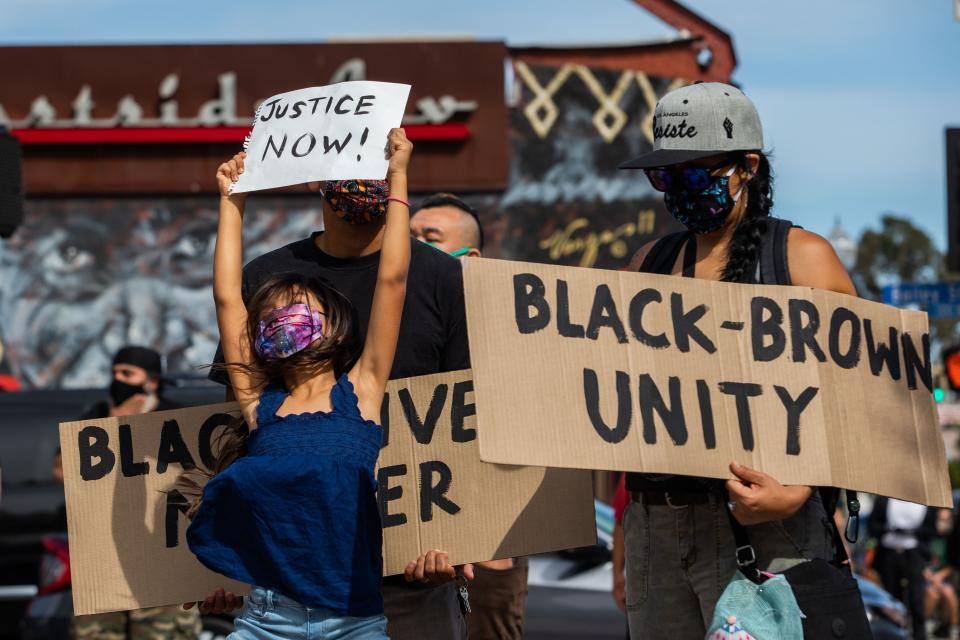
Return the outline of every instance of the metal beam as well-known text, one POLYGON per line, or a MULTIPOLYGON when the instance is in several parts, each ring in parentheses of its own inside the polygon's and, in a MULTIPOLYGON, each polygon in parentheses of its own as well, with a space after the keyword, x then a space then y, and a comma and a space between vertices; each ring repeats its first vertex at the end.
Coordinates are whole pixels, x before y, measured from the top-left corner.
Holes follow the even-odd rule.
POLYGON ((729 83, 737 63, 732 37, 710 21, 675 0, 632 0, 637 4, 670 25, 693 36, 701 39, 701 45, 710 59, 703 66, 703 74, 710 80, 725 82, 729 83))

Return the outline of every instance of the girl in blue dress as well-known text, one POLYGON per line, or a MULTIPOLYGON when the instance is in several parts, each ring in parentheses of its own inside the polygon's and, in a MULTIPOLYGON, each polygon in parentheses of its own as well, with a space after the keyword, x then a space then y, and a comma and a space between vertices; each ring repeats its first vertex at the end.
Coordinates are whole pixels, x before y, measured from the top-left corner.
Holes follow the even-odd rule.
POLYGON ((360 218, 386 216, 378 276, 364 348, 358 357, 350 303, 324 280, 293 274, 278 274, 262 285, 245 304, 241 291, 243 194, 229 194, 230 186, 243 171, 243 152, 219 167, 220 217, 214 263, 214 298, 226 366, 249 432, 239 457, 208 481, 187 534, 188 546, 205 566, 228 577, 251 584, 253 588, 230 639, 329 638, 356 640, 387 638, 380 588, 382 573, 382 534, 375 494, 374 466, 381 446, 380 410, 398 339, 410 250, 406 169, 412 148, 402 129, 391 129, 388 140, 389 165, 387 181, 336 181, 323 185, 339 208, 360 218))

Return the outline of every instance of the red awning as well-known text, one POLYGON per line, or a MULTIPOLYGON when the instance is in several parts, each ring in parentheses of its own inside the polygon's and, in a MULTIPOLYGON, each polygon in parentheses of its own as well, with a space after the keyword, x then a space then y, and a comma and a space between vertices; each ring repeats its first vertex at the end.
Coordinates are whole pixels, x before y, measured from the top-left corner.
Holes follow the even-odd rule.
MULTIPOLYGON (((11 130, 12 134, 24 145, 84 145, 173 144, 196 143, 242 143, 250 129, 246 127, 159 127, 152 128, 118 127, 114 128, 44 128, 11 130)), ((460 122, 432 125, 409 125, 404 127, 410 141, 465 141, 471 137, 470 127, 460 122)))

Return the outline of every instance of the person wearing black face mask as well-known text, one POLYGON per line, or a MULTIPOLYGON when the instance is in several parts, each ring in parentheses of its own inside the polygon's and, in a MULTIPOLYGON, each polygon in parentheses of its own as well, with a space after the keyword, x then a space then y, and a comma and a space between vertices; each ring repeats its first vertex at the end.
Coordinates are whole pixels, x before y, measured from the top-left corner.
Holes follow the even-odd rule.
POLYGON ((149 348, 137 346, 125 346, 115 353, 112 365, 112 380, 108 390, 109 400, 94 404, 79 419, 88 419, 132 415, 178 408, 178 406, 165 399, 162 394, 162 367, 160 354, 149 348))
MULTIPOLYGON (((108 390, 108 399, 90 406, 79 419, 85 420, 133 415, 180 408, 163 397, 162 367, 161 354, 146 347, 127 345, 117 351, 112 361, 112 380, 108 390)), ((163 638, 167 640, 195 640, 202 630, 199 612, 182 610, 178 605, 137 610, 116 612, 74 618, 71 633, 76 640, 91 640, 107 637, 123 640, 145 640, 149 638, 163 638)))
MULTIPOLYGON (((736 87, 719 83, 698 83, 667 93, 657 104, 653 122, 654 150, 621 165, 623 169, 644 169, 653 188, 664 193, 666 209, 687 229, 647 244, 633 258, 629 270, 732 282, 807 286, 856 295, 855 287, 826 239, 769 215, 773 202, 771 166, 764 152, 760 119, 752 102, 736 87)), ((717 600, 739 565, 734 531, 747 533, 756 558, 755 565, 764 571, 780 573, 814 558, 829 560, 837 556, 829 517, 816 487, 784 486, 773 477, 730 461, 731 480, 725 482, 703 478, 628 473, 625 482, 632 501, 625 511, 626 603, 632 637, 703 638, 712 621, 717 600)))

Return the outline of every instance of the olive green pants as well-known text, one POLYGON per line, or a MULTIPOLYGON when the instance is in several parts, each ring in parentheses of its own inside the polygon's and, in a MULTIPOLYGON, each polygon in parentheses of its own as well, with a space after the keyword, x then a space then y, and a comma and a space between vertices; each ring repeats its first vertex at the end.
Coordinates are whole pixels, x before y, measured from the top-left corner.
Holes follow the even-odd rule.
POLYGON ((174 605, 124 612, 118 612, 74 617, 72 632, 74 640, 196 640, 201 631, 200 615, 195 609, 186 611, 179 605, 174 605))

